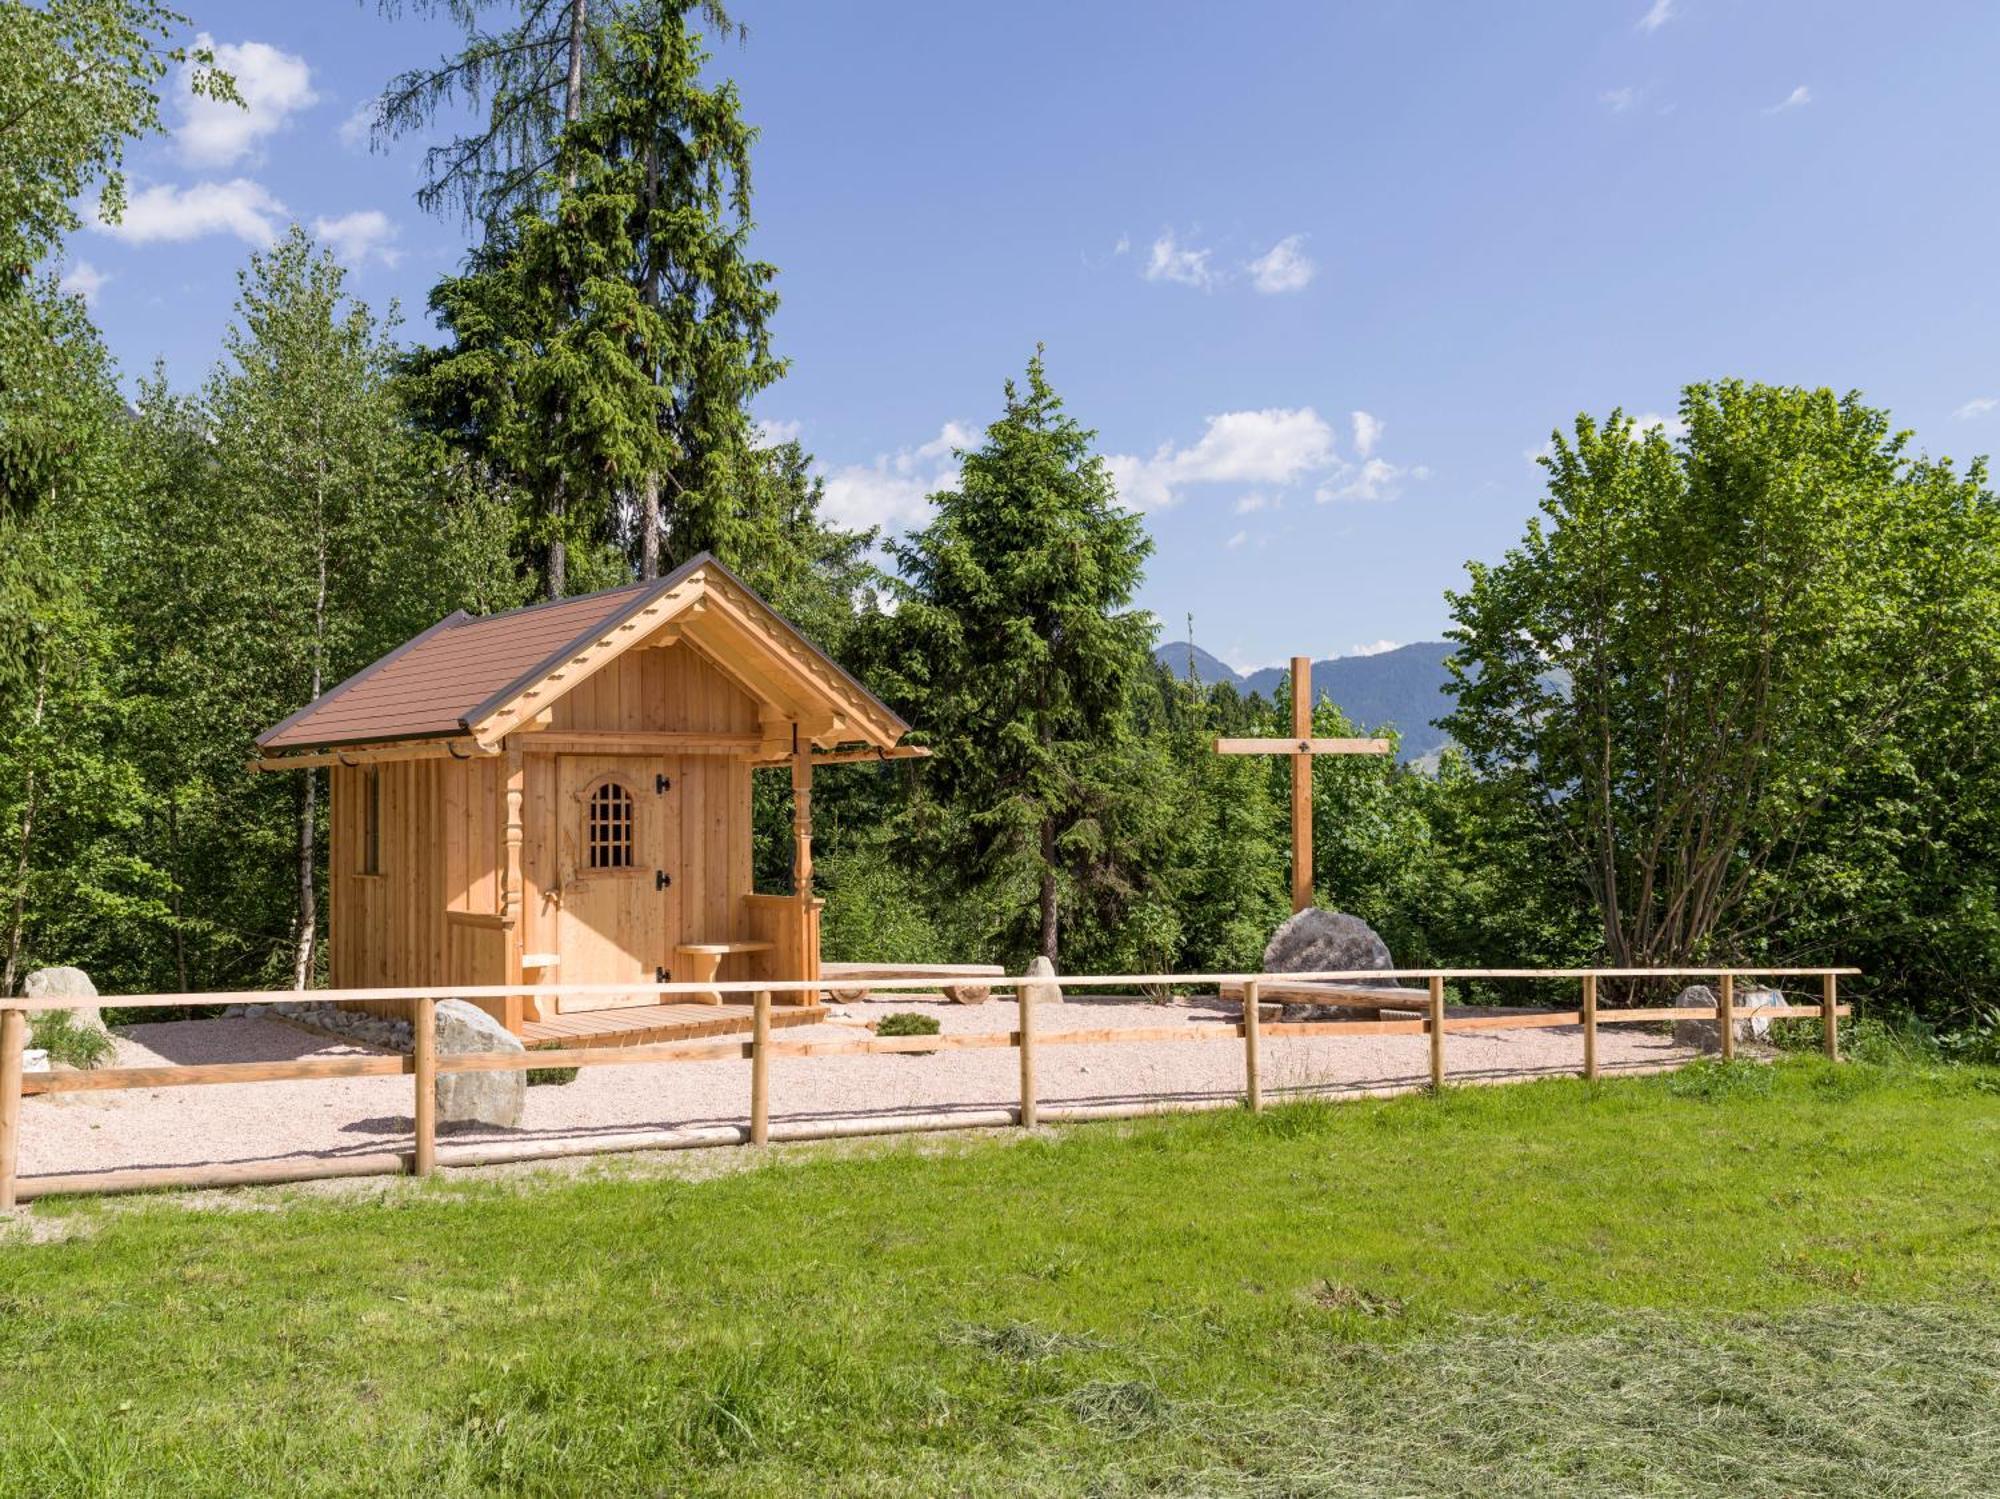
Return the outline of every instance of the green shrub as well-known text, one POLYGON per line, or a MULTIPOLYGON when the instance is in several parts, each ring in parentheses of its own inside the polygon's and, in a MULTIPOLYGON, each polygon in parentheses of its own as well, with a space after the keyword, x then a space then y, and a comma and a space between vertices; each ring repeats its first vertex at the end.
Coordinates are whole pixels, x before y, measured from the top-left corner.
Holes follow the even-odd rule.
POLYGON ((933 1016, 915 1012, 895 1012, 883 1018, 876 1026, 876 1036, 881 1037, 932 1036, 939 1034, 941 1029, 940 1022, 933 1016))
POLYGON ((526 1086, 562 1086, 573 1082, 579 1074, 579 1067, 565 1067, 533 1068, 527 1070, 526 1086))
POLYGON ((31 1020, 29 1046, 47 1051, 53 1062, 79 1069, 93 1069, 112 1056, 115 1046, 106 1032, 93 1026, 79 1025, 69 1010, 53 1010, 36 1013, 31 1020))
POLYGON ((1987 1066, 2000 1065, 2000 1007, 1986 1007, 1976 1012, 1968 1025, 1948 1032, 1938 1038, 1939 1048, 1948 1060, 1987 1066))

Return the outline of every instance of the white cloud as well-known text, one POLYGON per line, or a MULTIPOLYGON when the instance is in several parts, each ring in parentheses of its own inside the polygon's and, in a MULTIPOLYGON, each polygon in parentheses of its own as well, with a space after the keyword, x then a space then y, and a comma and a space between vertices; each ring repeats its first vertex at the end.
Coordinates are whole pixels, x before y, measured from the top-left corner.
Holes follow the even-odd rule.
POLYGON ((1180 245, 1172 230, 1167 230, 1153 243, 1148 260, 1141 273, 1147 281, 1182 284, 1206 290, 1214 284, 1217 278, 1210 264, 1212 251, 1180 245))
POLYGON ((1641 91, 1631 86, 1625 86, 1605 91, 1599 95, 1600 102, 1615 113, 1627 112, 1636 106, 1640 100, 1641 91))
POLYGON ((1129 234, 1121 234, 1115 244, 1112 252, 1113 256, 1121 256, 1129 252, 1131 248, 1131 242, 1129 234))
POLYGON ((1240 515, 1255 513, 1270 509, 1280 508, 1280 502, 1263 492, 1252 492, 1239 497, 1233 508, 1234 513, 1240 515))
POLYGON ((86 260, 78 260, 61 273, 61 284, 64 291, 81 297, 87 305, 94 306, 101 288, 112 278, 110 274, 102 271, 86 260))
POLYGON ((1249 532, 1244 529, 1240 529, 1229 537, 1225 544, 1227 549, 1239 549, 1249 540, 1249 532))
POLYGON ((100 231, 130 243, 183 242, 218 233, 229 233, 256 247, 266 247, 276 238, 278 223, 288 215, 284 205, 258 182, 241 177, 225 182, 203 182, 184 188, 159 183, 132 195, 118 224, 96 223, 100 231))
POLYGON ((878 456, 871 465, 846 465, 824 473, 826 515, 835 525, 857 529, 877 526, 897 532, 925 522, 930 514, 930 494, 957 486, 960 468, 952 450, 977 447, 980 435, 963 424, 948 421, 932 441, 878 456))
POLYGON ((371 142, 374 123, 381 104, 379 96, 372 96, 358 102, 337 128, 337 137, 341 145, 350 150, 364 150, 371 142))
POLYGON ((1374 503, 1399 498, 1404 480, 1421 480, 1428 477, 1429 469, 1423 466, 1407 467, 1394 464, 1380 457, 1370 457, 1358 466, 1345 465, 1315 491, 1315 500, 1322 504, 1338 502, 1374 503))
POLYGON ((2000 396, 1975 397, 1954 410, 1954 417, 1964 420, 1973 419, 1987 414, 2000 407, 2000 396))
POLYGON ((1283 238, 1264 255, 1247 263, 1253 285, 1258 292, 1266 294, 1281 294, 1302 290, 1311 282, 1316 272, 1316 265, 1303 251, 1305 236, 1300 233, 1283 238))
POLYGON ((1401 643, 1393 640, 1381 639, 1371 643, 1353 645, 1346 654, 1351 657, 1361 657, 1377 655, 1399 648, 1401 643))
POLYGON ((382 210, 366 208, 334 218, 319 217, 314 220, 313 231, 317 238, 329 244, 338 258, 351 267, 360 267, 372 257, 392 268, 402 257, 402 251, 393 246, 399 231, 382 210))
POLYGON ((175 132, 176 149, 181 161, 194 166, 229 166, 252 154, 262 139, 284 127, 291 115, 317 102, 306 60, 260 41, 218 45, 205 33, 197 39, 197 46, 213 49, 215 65, 233 77, 243 105, 196 96, 192 88, 196 64, 184 62, 179 77, 182 122, 175 132))
POLYGON ((1384 430, 1384 423, 1366 411, 1356 410, 1351 413, 1353 444, 1358 455, 1363 458, 1370 457, 1384 430))
POLYGON ((1686 423, 1677 416, 1670 416, 1649 412, 1630 418, 1630 424, 1640 436, 1656 429, 1670 442, 1677 442, 1687 431, 1686 423))
POLYGON ((1307 473, 1336 462, 1332 429, 1311 407, 1232 412, 1210 417, 1201 438, 1190 447, 1180 448, 1170 441, 1161 445, 1150 458, 1115 454, 1106 460, 1123 501, 1134 509, 1158 508, 1174 503, 1179 486, 1196 483, 1288 484, 1307 473))
POLYGON ((1677 14, 1675 7, 1676 0, 1653 0, 1652 4, 1636 23, 1639 30, 1648 34, 1656 32, 1677 14))
POLYGON ((1802 84, 1794 88, 1783 101, 1765 108, 1763 112, 1767 115, 1773 115, 1807 105, 1813 100, 1808 87, 1802 84))
POLYGON ((757 423, 753 440, 756 446, 766 448, 779 446, 798 439, 802 434, 804 425, 799 420, 764 420, 757 423))

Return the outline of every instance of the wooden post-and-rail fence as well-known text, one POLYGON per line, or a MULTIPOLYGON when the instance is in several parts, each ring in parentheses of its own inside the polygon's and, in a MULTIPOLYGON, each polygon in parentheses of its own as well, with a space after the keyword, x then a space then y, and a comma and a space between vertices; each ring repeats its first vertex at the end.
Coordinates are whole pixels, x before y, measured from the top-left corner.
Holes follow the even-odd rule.
MULTIPOLYGON (((1723 1055, 1733 1056, 1734 978, 1746 969, 1490 969, 1258 974, 1067 976, 1057 981, 1066 989, 1156 990, 1161 986, 1242 985, 1243 1011, 1238 1023, 1039 1030, 1030 979, 994 978, 990 987, 1017 990, 1017 1028, 993 1033, 784 1041, 771 1036, 772 995, 817 992, 817 981, 745 981, 698 984, 481 986, 105 996, 99 1004, 128 1010, 228 1003, 251 1006, 299 1001, 415 1000, 414 1054, 113 1068, 26 1074, 23 1065, 31 1011, 66 1007, 61 999, 0 998, 0 1212, 10 1212, 22 1198, 58 1193, 255 1184, 402 1170, 426 1176, 437 1168, 436 1087, 439 1076, 474 1072, 729 1060, 750 1061, 749 1127, 610 1147, 771 1141, 770 1063, 772 1059, 1012 1048, 1019 1059, 1019 1103, 1002 1117, 888 1117, 856 1126, 792 1128, 786 1138, 963 1127, 1150 1113, 1187 1105, 1043 1108, 1038 1101, 1037 1056, 1041 1046, 1242 1041, 1245 1103, 1253 1112, 1264 1108, 1260 1050, 1269 1036, 1427 1035, 1430 1087, 1445 1084, 1448 1033, 1580 1026, 1583 1040, 1583 1077, 1598 1078, 1597 1033, 1603 1025, 1706 1018, 1720 1021, 1723 1055), (387 1165, 373 1159, 121 1171, 19 1179, 18 1168, 23 1096, 198 1085, 399 1075, 413 1077, 413 1149, 387 1165), (437 1055, 434 1006, 442 998, 566 997, 643 992, 662 996, 717 993, 748 995, 754 1012, 751 1039, 437 1055), (1270 984, 1421 979, 1427 987, 1416 1019, 1264 1021, 1262 994, 1270 984), (1572 980, 1582 985, 1579 1009, 1496 1015, 1448 1015, 1444 1001, 1449 980, 1572 980), (1606 1010, 1597 1003, 1600 980, 1718 979, 1716 1008, 1633 1006, 1606 1010)), ((1819 1018, 1827 1057, 1839 1057, 1838 1020, 1851 1012, 1838 998, 1838 977, 1859 972, 1853 968, 1758 969, 1757 978, 1818 978, 1819 1003, 1760 1007, 1763 1018, 1819 1018)), ((455 1148, 451 1165, 588 1152, 589 1142, 551 1148, 473 1145, 455 1148)), ((931 990, 935 979, 870 980, 871 990, 931 990)))

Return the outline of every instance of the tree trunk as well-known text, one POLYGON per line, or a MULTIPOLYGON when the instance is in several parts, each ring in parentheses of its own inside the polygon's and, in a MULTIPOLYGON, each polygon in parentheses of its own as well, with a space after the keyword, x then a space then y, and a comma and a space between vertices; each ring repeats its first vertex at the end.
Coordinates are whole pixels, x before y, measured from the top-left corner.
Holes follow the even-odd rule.
MULTIPOLYGON (((316 771, 305 769, 299 803, 296 870, 298 901, 293 949, 293 988, 306 989, 313 974, 317 931, 317 913, 315 863, 316 771)), ((325 520, 325 465, 322 459, 317 470, 316 517, 318 524, 318 569, 308 702, 316 701, 323 691, 329 586, 328 542, 325 520)))
POLYGON ((658 472, 649 470, 645 476, 641 496, 640 554, 640 577, 645 580, 653 580, 659 576, 662 535, 660 501, 660 481, 658 472))
POLYGON ((302 772, 297 850, 298 911, 296 921, 293 966, 293 988, 306 989, 313 974, 317 924, 315 862, 316 771, 309 769, 302 772))
MULTIPOLYGON (((31 765, 25 777, 23 806, 19 820, 14 895, 4 967, 0 969, 0 995, 14 995, 21 973, 25 936, 26 884, 31 864, 32 839, 38 802, 36 773, 31 765)), ((45 654, 39 662, 35 702, 31 722, 38 729, 45 714, 48 665, 45 654)))
POLYGON ((1041 825, 1040 843, 1042 867, 1040 893, 1040 951, 1052 964, 1056 962, 1059 937, 1056 860, 1056 832, 1053 818, 1045 818, 1041 825))
POLYGON ((565 105, 565 124, 573 124, 580 116, 587 0, 572 0, 565 105))
MULTIPOLYGON (((642 299, 656 313, 660 304, 660 275, 654 262, 653 245, 654 212, 658 197, 658 148, 656 142, 649 141, 646 148, 646 168, 640 221, 645 226, 640 288, 642 299)), ((640 544, 640 576, 651 581, 659 576, 662 550, 661 479, 658 469, 649 465, 641 487, 640 544)), ((650 363, 650 375, 656 389, 660 382, 660 361, 656 352, 650 363)))
POLYGON ((566 544, 563 532, 566 521, 566 496, 563 478, 559 474, 556 479, 550 505, 552 528, 547 554, 545 584, 547 595, 550 601, 566 597, 566 544))
POLYGON ((191 992, 188 975, 183 919, 183 886, 181 848, 179 834, 177 792, 169 791, 167 802, 169 831, 170 889, 171 908, 174 920, 173 939, 177 986, 178 992, 191 992))

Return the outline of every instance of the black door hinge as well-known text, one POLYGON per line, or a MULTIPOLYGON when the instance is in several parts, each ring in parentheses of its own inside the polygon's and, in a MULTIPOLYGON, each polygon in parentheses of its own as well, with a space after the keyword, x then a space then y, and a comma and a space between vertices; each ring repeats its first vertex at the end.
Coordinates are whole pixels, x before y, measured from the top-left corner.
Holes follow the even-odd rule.
POLYGON ((671 787, 671 779, 663 773, 656 775, 656 794, 664 795, 671 787))
POLYGON ((670 971, 661 966, 656 966, 654 981, 660 985, 672 982, 670 971))
POLYGON ((671 877, 665 870, 656 870, 656 880, 655 885, 656 891, 663 890, 672 885, 671 877))

